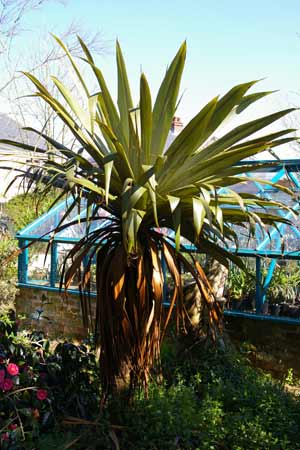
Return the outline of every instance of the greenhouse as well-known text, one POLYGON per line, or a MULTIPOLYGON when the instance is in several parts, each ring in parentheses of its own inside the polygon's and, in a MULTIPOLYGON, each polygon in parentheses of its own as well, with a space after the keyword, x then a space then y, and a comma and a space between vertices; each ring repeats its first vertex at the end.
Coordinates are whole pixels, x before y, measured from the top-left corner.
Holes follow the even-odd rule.
MULTIPOLYGON (((80 206, 68 214, 68 208, 72 200, 68 198, 57 205, 21 231, 17 233, 19 247, 24 249, 19 255, 18 276, 19 286, 23 288, 36 288, 49 291, 60 291, 61 266, 66 256, 74 244, 84 237, 86 233, 105 226, 109 221, 109 214, 101 208, 98 209, 99 220, 89 223, 87 219, 87 207, 86 200, 82 197, 80 206), (61 223, 61 230, 53 235, 53 230, 61 223)), ((266 313, 267 295, 276 267, 288 267, 292 262, 298 266, 300 258, 300 235, 298 219, 293 219, 293 210, 279 213, 295 224, 291 226, 281 223, 270 232, 256 225, 255 238, 249 239, 248 233, 240 227, 238 231, 239 237, 239 247, 230 247, 230 251, 246 258, 255 271, 255 293, 252 303, 237 308, 233 305, 225 310, 225 314, 266 320, 281 321, 292 323, 299 323, 300 315, 300 308, 298 304, 298 281, 294 287, 294 297, 283 316, 278 309, 266 313)), ((296 212, 299 208, 300 175, 299 177, 300 160, 283 160, 260 172, 246 174, 253 180, 243 184, 236 185, 232 188, 239 193, 245 191, 258 195, 262 198, 277 200, 289 206, 296 212), (272 186, 259 182, 258 179, 269 181, 289 188, 294 194, 293 198, 272 186)), ((195 249, 191 243, 183 242, 184 250, 194 253, 195 249)), ((74 285, 68 290, 71 294, 79 293, 78 287, 74 285)), ((161 229, 163 233, 168 233, 168 229, 161 229)), ((263 164, 275 161, 262 161, 263 164)))

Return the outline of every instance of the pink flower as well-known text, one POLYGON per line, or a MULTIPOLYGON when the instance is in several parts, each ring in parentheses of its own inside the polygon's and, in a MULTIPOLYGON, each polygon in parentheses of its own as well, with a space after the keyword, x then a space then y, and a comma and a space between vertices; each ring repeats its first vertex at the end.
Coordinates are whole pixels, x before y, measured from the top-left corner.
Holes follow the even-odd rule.
POLYGON ((7 367, 7 371, 11 376, 15 376, 19 374, 19 369, 17 365, 13 363, 9 363, 7 367))
POLYGON ((42 401, 46 399, 48 396, 48 392, 46 390, 42 389, 38 389, 37 392, 36 397, 37 395, 37 399, 42 401))
POLYGON ((6 370, 2 369, 0 371, 0 384, 3 383, 3 382, 5 378, 5 371, 6 370))
POLYGON ((1 436, 1 440, 4 441, 9 440, 9 435, 6 431, 6 433, 3 433, 1 436))
POLYGON ((11 424, 7 427, 11 430, 15 430, 17 428, 17 424, 11 423, 13 424, 11 424))
POLYGON ((12 389, 13 385, 13 381, 9 378, 5 378, 2 384, 2 387, 3 391, 8 391, 12 389))

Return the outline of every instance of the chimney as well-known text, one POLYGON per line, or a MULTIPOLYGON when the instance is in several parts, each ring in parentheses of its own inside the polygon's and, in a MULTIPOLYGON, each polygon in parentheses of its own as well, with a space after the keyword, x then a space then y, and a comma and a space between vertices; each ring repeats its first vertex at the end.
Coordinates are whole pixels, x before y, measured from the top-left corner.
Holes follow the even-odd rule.
POLYGON ((178 117, 174 116, 172 121, 171 132, 175 134, 179 134, 182 130, 183 128, 183 124, 180 118, 181 117, 178 117))

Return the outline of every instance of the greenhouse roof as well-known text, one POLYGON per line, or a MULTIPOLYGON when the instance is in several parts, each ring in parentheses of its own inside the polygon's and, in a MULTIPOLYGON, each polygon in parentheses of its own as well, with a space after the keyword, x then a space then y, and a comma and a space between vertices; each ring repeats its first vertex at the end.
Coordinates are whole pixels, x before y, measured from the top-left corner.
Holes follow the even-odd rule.
POLYGON ((68 209, 73 201, 73 198, 70 197, 61 202, 30 224, 17 234, 17 238, 23 238, 29 240, 37 240, 48 241, 52 239, 58 242, 76 242, 86 235, 88 225, 90 231, 103 227, 109 221, 109 214, 104 210, 100 208, 97 212, 98 220, 91 222, 87 225, 86 216, 87 218, 87 201, 83 197, 77 207, 73 208, 69 214, 67 213, 68 209), (53 231, 60 223, 62 230, 54 234, 53 231))
MULTIPOLYGON (((57 205, 18 233, 17 237, 21 240, 39 240, 48 241, 52 238, 56 242, 72 243, 78 241, 85 236, 88 226, 90 231, 103 227, 109 220, 109 213, 98 207, 97 215, 99 219, 88 224, 86 199, 82 198, 81 203, 68 214, 68 208, 72 201, 71 197, 57 205), (54 235, 53 231, 64 216, 63 224, 67 225, 62 230, 54 235), (73 224, 67 227, 68 223, 73 224)), ((246 173, 252 180, 246 183, 235 185, 231 188, 240 193, 245 192, 252 193, 262 197, 277 200, 291 207, 295 210, 299 209, 298 193, 300 195, 300 160, 282 160, 272 167, 262 169, 259 173, 246 173), (260 183, 256 178, 272 181, 287 187, 294 192, 295 196, 292 200, 289 195, 273 187, 260 183)), ((269 236, 257 228, 256 237, 250 240, 247 234, 241 228, 237 230, 240 237, 240 245, 237 252, 243 256, 266 256, 272 258, 280 256, 290 259, 300 259, 300 242, 299 219, 297 219, 292 226, 282 224, 278 225, 278 229, 273 229, 269 236)), ((279 213, 289 219, 293 217, 292 213, 287 211, 279 213)), ((270 163, 275 161, 263 160, 258 163, 270 163)), ((257 164, 258 161, 247 161, 247 164, 257 164)), ((192 245, 187 245, 188 250, 193 250, 192 245)))

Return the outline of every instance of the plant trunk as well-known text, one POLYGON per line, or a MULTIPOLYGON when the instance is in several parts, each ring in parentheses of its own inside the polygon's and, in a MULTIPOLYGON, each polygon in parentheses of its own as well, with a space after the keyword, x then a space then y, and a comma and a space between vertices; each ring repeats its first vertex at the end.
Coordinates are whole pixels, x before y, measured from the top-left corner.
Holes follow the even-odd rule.
POLYGON ((149 247, 140 248, 142 252, 129 260, 122 244, 107 252, 105 248, 98 251, 97 267, 99 271, 97 281, 96 342, 100 349, 100 362, 103 392, 110 393, 114 391, 120 394, 138 385, 147 386, 151 368, 159 360, 160 350, 160 335, 163 306, 162 305, 163 277, 160 262, 158 258, 158 251, 150 242, 149 247))
MULTIPOLYGON (((209 320, 207 304, 204 299, 196 283, 192 282, 184 287, 184 301, 190 320, 188 326, 188 330, 189 334, 195 337, 202 338, 207 336, 209 328, 209 320)), ((206 275, 209 283, 214 293, 216 300, 220 303, 226 302, 223 296, 225 284, 228 275, 228 271, 226 267, 220 264, 216 259, 208 258, 205 269, 206 275)))

